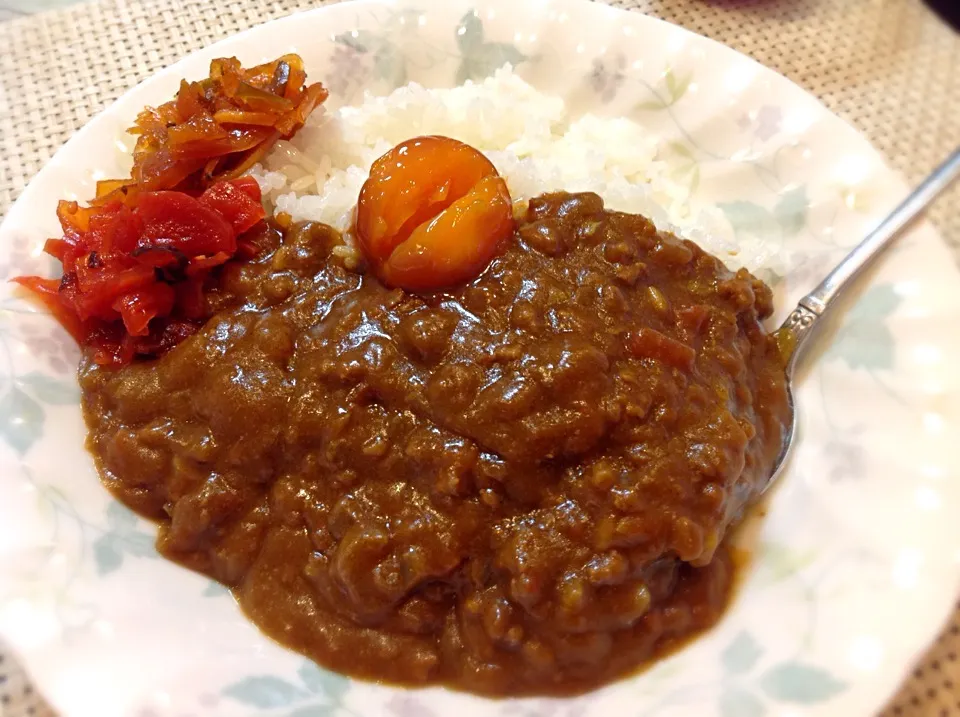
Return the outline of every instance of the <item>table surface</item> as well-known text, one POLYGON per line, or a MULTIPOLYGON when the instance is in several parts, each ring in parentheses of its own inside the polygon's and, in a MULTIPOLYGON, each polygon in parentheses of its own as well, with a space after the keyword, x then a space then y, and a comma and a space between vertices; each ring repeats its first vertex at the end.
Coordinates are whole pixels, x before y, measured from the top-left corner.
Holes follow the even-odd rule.
MULTIPOLYGON (((608 0, 611 5, 646 12, 727 44, 769 66, 819 97, 826 106, 858 128, 909 182, 916 182, 960 143, 960 37, 918 0, 608 0)), ((323 4, 323 0, 24 0, 0 0, 0 183, 0 216, 32 177, 69 136, 125 90, 189 52, 248 27, 297 11, 323 4)), ((960 607, 944 631, 881 717, 960 717, 960 607)), ((0 717, 45 717, 52 714, 16 666, 15 657, 0 648, 0 717)), ((930 215, 960 263, 960 185, 946 195, 930 215)))

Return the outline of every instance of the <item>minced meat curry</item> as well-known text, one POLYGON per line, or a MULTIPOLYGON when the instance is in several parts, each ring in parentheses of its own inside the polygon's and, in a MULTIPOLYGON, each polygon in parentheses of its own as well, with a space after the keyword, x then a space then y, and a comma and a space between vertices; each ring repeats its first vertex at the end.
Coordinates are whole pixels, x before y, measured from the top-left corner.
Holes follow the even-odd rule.
POLYGON ((256 257, 222 266, 216 289, 206 297, 210 318, 202 328, 160 358, 116 368, 85 360, 80 377, 91 445, 106 484, 123 503, 160 523, 158 546, 162 554, 231 586, 243 609, 264 632, 332 669, 365 678, 412 684, 439 683, 494 696, 580 692, 629 672, 662 650, 716 622, 731 592, 732 570, 723 538, 762 489, 777 455, 788 411, 784 371, 776 344, 759 323, 773 311, 770 289, 743 270, 735 274, 690 242, 660 232, 642 217, 606 211, 595 194, 554 194, 531 200, 514 236, 478 278, 452 289, 419 295, 388 287, 357 268, 339 233, 320 224, 260 225, 256 257))

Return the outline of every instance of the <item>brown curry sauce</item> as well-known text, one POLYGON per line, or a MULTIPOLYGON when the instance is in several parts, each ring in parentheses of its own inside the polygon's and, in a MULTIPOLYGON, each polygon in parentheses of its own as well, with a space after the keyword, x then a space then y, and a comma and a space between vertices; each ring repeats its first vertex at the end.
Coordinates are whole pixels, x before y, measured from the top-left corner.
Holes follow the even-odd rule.
POLYGON ((265 633, 332 669, 359 677, 408 684, 438 683, 490 695, 561 694, 583 691, 628 673, 669 646, 714 624, 730 596, 733 573, 724 538, 761 491, 778 452, 787 414, 785 377, 776 342, 759 323, 772 312, 771 290, 745 271, 733 273, 692 243, 657 231, 642 217, 606 211, 594 194, 553 194, 532 200, 513 240, 477 280, 424 297, 386 288, 371 275, 346 268, 341 235, 324 225, 263 226, 258 258, 224 267, 216 290, 207 297, 212 317, 200 331, 158 360, 112 369, 85 360, 80 375, 90 445, 106 485, 125 504, 160 523, 159 552, 230 586, 246 613, 265 633))

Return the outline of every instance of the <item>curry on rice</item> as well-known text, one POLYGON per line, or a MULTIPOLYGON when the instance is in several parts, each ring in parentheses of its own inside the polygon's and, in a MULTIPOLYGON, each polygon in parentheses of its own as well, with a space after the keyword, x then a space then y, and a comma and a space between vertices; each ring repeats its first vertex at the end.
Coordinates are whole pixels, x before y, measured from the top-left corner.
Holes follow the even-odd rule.
MULTIPOLYGON (((418 138, 380 159, 360 196, 355 240, 326 224, 264 217, 256 184, 228 173, 249 159, 180 162, 175 187, 138 186, 136 178, 105 187, 97 209, 64 209, 64 243, 49 246, 65 264, 62 280, 24 279, 86 347, 79 373, 91 449, 105 484, 124 504, 159 523, 159 552, 230 587, 247 615, 267 634, 332 669, 363 678, 408 684, 442 684, 489 695, 577 693, 615 679, 716 622, 730 597, 734 574, 726 537, 763 489, 781 445, 788 409, 783 361, 776 342, 761 324, 773 311, 771 290, 745 270, 734 272, 693 243, 660 230, 642 216, 607 210, 598 194, 554 192, 512 206, 505 184, 478 151, 445 138, 418 138)), ((306 77, 277 66, 248 75, 230 63, 220 64, 255 86, 228 107, 202 87, 190 91, 191 111, 294 130, 326 92, 301 86, 306 77)), ((260 152, 274 130, 255 130, 245 153, 260 152)))

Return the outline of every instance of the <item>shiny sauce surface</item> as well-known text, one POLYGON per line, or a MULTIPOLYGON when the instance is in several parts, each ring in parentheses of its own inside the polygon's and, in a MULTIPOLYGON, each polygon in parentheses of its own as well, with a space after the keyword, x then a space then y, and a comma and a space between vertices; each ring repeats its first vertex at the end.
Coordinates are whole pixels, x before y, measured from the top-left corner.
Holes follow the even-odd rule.
POLYGON ((361 678, 408 684, 439 684, 490 695, 575 694, 621 676, 718 620, 730 596, 733 573, 724 538, 760 492, 778 452, 788 412, 784 372, 777 344, 759 323, 773 311, 770 289, 744 271, 733 273, 694 244, 657 231, 645 218, 607 211, 594 194, 552 194, 531 201, 513 238, 479 278, 452 290, 421 295, 386 288, 370 274, 346 268, 343 239, 318 223, 261 229, 259 257, 225 267, 208 301, 212 317, 200 331, 157 360, 111 369, 85 361, 80 375, 90 444, 107 487, 125 504, 159 522, 159 552, 232 588, 245 613, 267 634, 325 666, 361 678))

